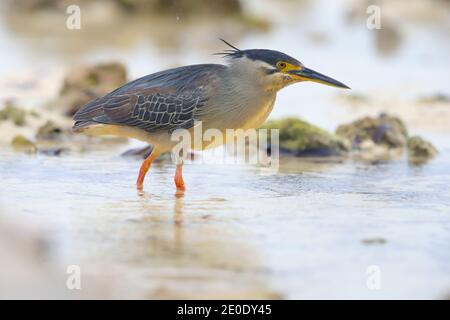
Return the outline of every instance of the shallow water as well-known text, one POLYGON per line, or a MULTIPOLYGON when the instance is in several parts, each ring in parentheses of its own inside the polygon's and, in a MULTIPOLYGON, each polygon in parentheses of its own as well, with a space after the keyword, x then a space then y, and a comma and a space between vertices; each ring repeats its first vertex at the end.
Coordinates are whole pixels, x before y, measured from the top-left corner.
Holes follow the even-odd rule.
POLYGON ((4 152, 0 158, 1 184, 0 201, 3 212, 12 214, 16 218, 54 226, 50 233, 59 263, 79 265, 93 277, 101 278, 113 275, 115 285, 107 292, 108 297, 203 297, 364 298, 442 298, 449 292, 450 228, 449 174, 442 174, 450 159, 448 151, 424 167, 410 167, 403 161, 370 165, 352 162, 312 164, 301 160, 294 169, 283 159, 279 174, 268 176, 253 166, 186 165, 185 178, 188 189, 184 196, 175 196, 172 180, 173 165, 161 163, 152 167, 143 194, 138 194, 133 185, 139 161, 102 154, 85 156, 75 155, 61 157, 25 156, 4 152), (381 290, 370 290, 366 285, 367 278, 366 269, 375 264, 381 269, 381 290))

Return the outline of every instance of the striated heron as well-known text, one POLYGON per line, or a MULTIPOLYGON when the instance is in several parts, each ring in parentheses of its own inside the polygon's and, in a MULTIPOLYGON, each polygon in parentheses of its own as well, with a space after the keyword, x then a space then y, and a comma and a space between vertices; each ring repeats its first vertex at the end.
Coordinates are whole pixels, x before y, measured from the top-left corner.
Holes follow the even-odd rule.
MULTIPOLYGON (((264 49, 241 50, 222 40, 231 48, 221 53, 227 60, 228 64, 204 64, 185 66, 154 73, 132 81, 104 96, 96 99, 83 106, 74 116, 73 131, 96 135, 113 135, 124 136, 145 141, 153 146, 151 153, 142 163, 136 183, 137 189, 142 189, 145 176, 153 161, 162 153, 171 151, 177 142, 171 140, 171 134, 177 129, 185 129, 192 130, 196 121, 201 121, 204 130, 214 128, 223 131, 227 129, 241 129, 258 128, 268 117, 273 107, 277 92, 288 85, 304 81, 312 81, 340 88, 349 88, 343 83, 305 67, 301 62, 281 52, 264 49)), ((174 180, 178 190, 184 190, 185 186, 182 176, 182 162, 177 164, 174 180)))

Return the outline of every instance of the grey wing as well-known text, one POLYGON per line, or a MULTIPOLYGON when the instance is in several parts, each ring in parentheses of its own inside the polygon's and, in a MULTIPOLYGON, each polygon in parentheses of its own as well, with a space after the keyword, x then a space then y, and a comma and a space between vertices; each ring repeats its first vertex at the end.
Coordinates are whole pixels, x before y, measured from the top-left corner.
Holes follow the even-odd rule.
POLYGON ((74 117, 74 130, 98 123, 132 126, 151 132, 165 129, 171 131, 180 128, 189 128, 193 126, 194 122, 199 115, 207 113, 206 106, 206 94, 216 85, 220 74, 227 69, 224 65, 204 64, 181 67, 163 71, 140 78, 129 83, 100 98, 93 100, 79 110, 74 117))
POLYGON ((121 125, 129 126, 138 128, 148 132, 156 132, 161 130, 165 130, 171 132, 179 128, 187 129, 193 127, 197 112, 204 107, 206 101, 199 90, 188 92, 183 92, 182 94, 154 93, 150 94, 140 93, 136 93, 108 96, 94 100, 77 113, 74 118, 76 127, 86 121, 97 123, 121 125))

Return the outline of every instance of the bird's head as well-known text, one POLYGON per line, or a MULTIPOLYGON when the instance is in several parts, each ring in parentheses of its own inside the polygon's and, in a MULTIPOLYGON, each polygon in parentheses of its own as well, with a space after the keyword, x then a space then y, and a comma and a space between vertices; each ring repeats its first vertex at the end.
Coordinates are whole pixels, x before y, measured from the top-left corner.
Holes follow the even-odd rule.
POLYGON ((288 55, 278 51, 263 49, 256 49, 242 50, 238 49, 222 39, 220 39, 233 49, 220 53, 231 59, 231 63, 248 70, 254 70, 256 75, 269 87, 277 90, 294 83, 305 81, 310 81, 335 87, 349 89, 349 87, 338 81, 306 67, 298 60, 288 55))

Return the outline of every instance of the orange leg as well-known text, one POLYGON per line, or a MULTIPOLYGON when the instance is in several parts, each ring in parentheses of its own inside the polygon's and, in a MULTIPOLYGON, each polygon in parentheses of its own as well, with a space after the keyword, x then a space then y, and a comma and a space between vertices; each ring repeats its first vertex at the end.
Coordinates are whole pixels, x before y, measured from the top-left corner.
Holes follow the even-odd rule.
POLYGON ((175 171, 174 181, 178 191, 185 191, 185 186, 182 175, 182 164, 178 164, 176 167, 176 173, 175 171))
POLYGON ((145 177, 147 173, 151 166, 152 162, 156 159, 157 156, 153 151, 143 162, 141 165, 139 172, 138 179, 137 177, 136 185, 137 189, 142 190, 145 177))

